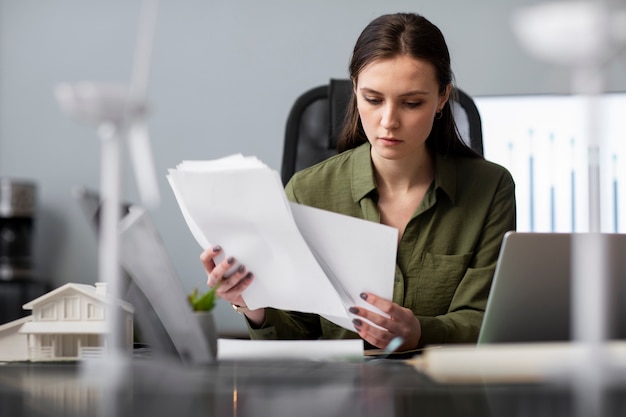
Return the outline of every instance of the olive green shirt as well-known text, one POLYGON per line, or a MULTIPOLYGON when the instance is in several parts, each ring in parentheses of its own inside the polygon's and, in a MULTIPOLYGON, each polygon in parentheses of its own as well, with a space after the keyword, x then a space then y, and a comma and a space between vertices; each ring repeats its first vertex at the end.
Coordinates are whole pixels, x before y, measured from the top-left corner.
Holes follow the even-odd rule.
MULTIPOLYGON (((419 346, 434 344, 476 342, 482 321, 501 244, 504 234, 516 227, 515 196, 515 184, 510 174, 505 168, 480 158, 436 155, 435 160, 435 178, 406 227, 398 246, 393 297, 393 302, 411 309, 421 322, 422 334, 419 346)), ((374 173, 370 155, 370 144, 366 143, 295 174, 286 186, 286 194, 291 201, 380 223, 374 173)), ((340 327, 317 315, 283 311, 267 308, 265 321, 260 328, 249 327, 251 339, 318 339, 357 338, 357 334, 340 327)))

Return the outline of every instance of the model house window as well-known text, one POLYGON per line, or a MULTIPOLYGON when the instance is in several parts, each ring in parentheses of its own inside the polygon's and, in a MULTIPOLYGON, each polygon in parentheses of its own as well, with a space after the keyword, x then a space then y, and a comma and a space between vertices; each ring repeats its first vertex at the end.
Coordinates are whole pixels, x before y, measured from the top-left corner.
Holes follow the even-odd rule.
POLYGON ((80 302, 79 297, 75 296, 67 296, 63 298, 63 319, 70 320, 75 320, 81 318, 79 313, 80 309, 80 302))
POLYGON ((41 307, 39 315, 41 320, 55 320, 56 318, 56 306, 54 303, 50 303, 41 307))
POLYGON ((90 302, 87 306, 87 319, 94 320, 100 320, 104 319, 104 314, 103 307, 99 305, 96 305, 90 302))

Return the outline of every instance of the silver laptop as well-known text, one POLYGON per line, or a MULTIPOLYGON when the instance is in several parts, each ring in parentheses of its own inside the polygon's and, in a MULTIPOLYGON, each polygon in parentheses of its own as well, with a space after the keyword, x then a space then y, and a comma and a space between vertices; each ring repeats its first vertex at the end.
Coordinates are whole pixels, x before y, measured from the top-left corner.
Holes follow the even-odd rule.
MULTIPOLYGON (((478 342, 479 344, 492 343, 540 342, 567 341, 572 340, 571 321, 571 249, 572 233, 528 233, 510 232, 505 235, 496 267, 492 286, 478 342)), ((608 251, 607 260, 610 264, 610 306, 608 336, 612 339, 626 339, 626 256, 626 234, 606 234, 608 251)))

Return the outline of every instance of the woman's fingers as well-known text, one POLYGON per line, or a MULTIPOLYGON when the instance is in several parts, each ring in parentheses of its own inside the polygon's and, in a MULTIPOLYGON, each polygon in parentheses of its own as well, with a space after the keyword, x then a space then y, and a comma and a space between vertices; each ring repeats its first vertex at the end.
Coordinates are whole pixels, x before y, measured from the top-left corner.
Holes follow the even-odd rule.
POLYGON ((241 296, 242 292, 249 287, 253 280, 254 276, 251 272, 245 271, 245 267, 242 273, 238 271, 225 279, 216 291, 216 294, 220 297, 228 301, 237 305, 244 305, 243 299, 241 296))
POLYGON ((360 318, 355 318, 353 321, 354 326, 361 338, 362 338, 372 345, 378 347, 376 348, 384 349, 391 341, 395 337, 394 334, 385 329, 381 329, 372 325, 366 321, 360 318))
POLYGON ((234 257, 229 257, 219 262, 217 259, 218 256, 223 255, 222 250, 220 246, 214 246, 207 249, 201 253, 200 258, 207 274, 207 285, 212 288, 219 283, 221 283, 227 271, 234 265, 236 261, 234 257))
POLYGON ((254 276, 251 272, 247 271, 245 266, 241 264, 237 265, 237 260, 233 257, 228 257, 220 262, 216 260, 223 252, 221 246, 214 246, 204 250, 200 255, 200 259, 207 273, 207 283, 208 287, 212 288, 216 287, 215 293, 219 297, 229 302, 239 305, 243 305, 243 299, 241 294, 252 283, 254 276), (229 270, 236 268, 233 272, 229 270))
POLYGON ((201 262, 206 270, 207 274, 211 273, 211 272, 215 266, 214 258, 221 252, 221 246, 214 246, 204 250, 201 254, 200 257, 201 262))
POLYGON ((418 344, 421 337, 421 325, 419 321, 410 310, 399 305, 370 293, 360 295, 363 299, 388 315, 387 317, 371 311, 365 308, 355 307, 350 307, 350 312, 358 316, 353 321, 356 330, 362 338, 378 348, 386 348, 392 340, 398 336, 405 342, 399 347, 402 350, 414 349, 418 344))
POLYGON ((218 282, 224 279, 227 271, 234 265, 236 261, 234 257, 230 256, 222 261, 215 264, 215 266, 209 275, 216 277, 218 282))

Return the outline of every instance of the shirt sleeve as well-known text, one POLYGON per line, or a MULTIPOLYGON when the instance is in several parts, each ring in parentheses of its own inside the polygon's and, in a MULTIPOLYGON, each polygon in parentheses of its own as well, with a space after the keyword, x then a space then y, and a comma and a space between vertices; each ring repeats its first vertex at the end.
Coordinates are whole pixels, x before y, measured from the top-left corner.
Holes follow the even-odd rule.
POLYGON ((313 314, 283 311, 271 308, 266 308, 266 315, 264 323, 259 327, 254 327, 248 320, 247 322, 250 338, 254 340, 274 339, 283 340, 312 340, 320 338, 322 333, 321 329, 319 316, 313 314))

